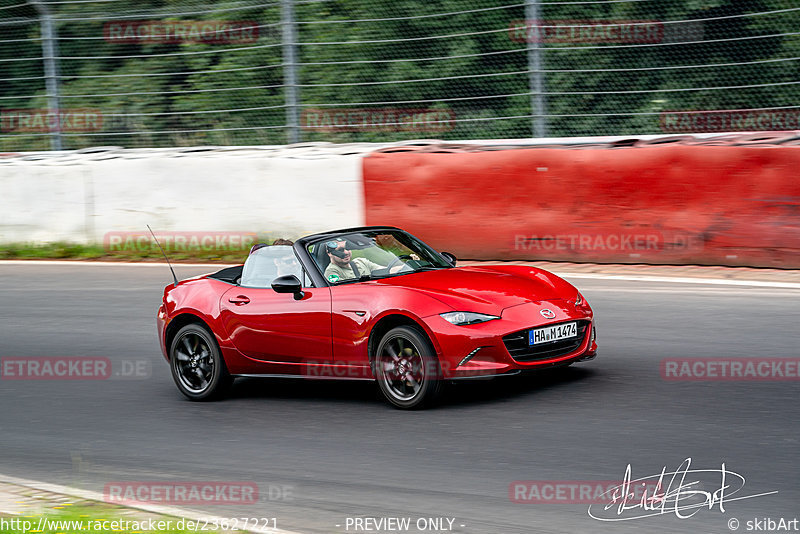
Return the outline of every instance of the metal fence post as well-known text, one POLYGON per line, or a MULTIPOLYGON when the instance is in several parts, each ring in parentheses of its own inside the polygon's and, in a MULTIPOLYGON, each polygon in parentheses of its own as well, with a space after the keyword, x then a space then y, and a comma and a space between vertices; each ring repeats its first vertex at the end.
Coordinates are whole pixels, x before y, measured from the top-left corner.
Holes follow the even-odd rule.
POLYGON ((46 88, 49 109, 48 114, 53 114, 56 126, 51 132, 51 150, 62 150, 62 139, 61 132, 59 86, 58 50, 57 35, 49 8, 39 0, 31 0, 40 16, 44 68, 46 88))
POLYGON ((539 0, 526 0, 525 7, 526 29, 530 29, 532 24, 536 26, 536 32, 527 32, 528 49, 529 84, 531 95, 531 107, 532 121, 532 133, 534 137, 540 138, 547 137, 546 100, 543 94, 545 85, 544 73, 542 71, 542 60, 543 52, 541 48, 543 44, 541 37, 542 33, 540 29, 540 7, 539 0))
POLYGON ((297 54, 297 34, 294 11, 294 0, 281 0, 282 26, 284 83, 286 111, 287 140, 289 144, 300 142, 299 117, 299 88, 297 84, 297 66, 296 62, 297 54))

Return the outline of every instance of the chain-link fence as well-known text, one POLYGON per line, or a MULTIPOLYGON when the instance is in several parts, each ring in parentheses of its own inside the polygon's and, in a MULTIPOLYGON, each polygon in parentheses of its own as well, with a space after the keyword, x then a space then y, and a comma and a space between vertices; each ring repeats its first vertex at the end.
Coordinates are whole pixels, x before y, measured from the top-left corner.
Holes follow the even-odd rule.
POLYGON ((111 145, 130 147, 159 146, 277 144, 300 141, 382 141, 418 138, 471 139, 797 129, 800 112, 800 8, 795 0, 524 0, 516 2, 465 0, 393 0, 294 0, 213 2, 209 0, 27 0, 1 0, 0 5, 0 151, 111 145))

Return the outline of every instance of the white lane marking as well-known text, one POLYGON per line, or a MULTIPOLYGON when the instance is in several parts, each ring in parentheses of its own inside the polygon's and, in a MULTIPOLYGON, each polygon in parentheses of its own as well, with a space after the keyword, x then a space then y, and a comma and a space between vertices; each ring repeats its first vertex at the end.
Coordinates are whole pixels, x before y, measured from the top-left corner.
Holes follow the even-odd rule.
MULTIPOLYGON (((22 486, 31 489, 94 501, 105 502, 105 497, 101 493, 27 479, 13 477, 0 473, 0 483, 22 486)), ((141 503, 143 504, 125 504, 125 508, 136 509, 162 515, 190 519, 196 521, 220 522, 228 519, 200 512, 169 506, 156 505, 141 503)), ((296 532, 275 528, 264 528, 242 529, 240 531, 258 534, 301 534, 296 532)), ((115 502, 114 506, 121 506, 115 502)))
POLYGON ((739 280, 712 278, 698 278, 659 276, 636 275, 610 275, 594 273, 571 273, 551 271, 564 278, 633 281, 668 283, 697 284, 739 286, 797 289, 800 289, 800 283, 790 282, 764 281, 754 280, 739 280))
MULTIPOLYGON (((61 260, 0 260, 0 266, 9 265, 17 265, 34 266, 38 265, 49 266, 119 266, 124 266, 128 267, 137 266, 144 266, 159 267, 169 269, 167 263, 163 262, 123 262, 101 261, 87 261, 77 260, 73 261, 61 260)), ((217 270, 238 265, 242 263, 229 264, 215 263, 190 263, 172 262, 173 267, 204 267, 217 270)))
MULTIPOLYGON (((0 284, 0 291, 6 292, 15 291, 23 292, 38 291, 80 292, 98 291, 113 292, 132 292, 151 291, 156 289, 161 290, 153 286, 116 287, 112 286, 108 287, 96 287, 70 288, 55 286, 45 286, 40 284, 36 287, 4 287, 0 284)), ((171 283, 163 285, 173 285, 171 283)))
MULTIPOLYGON (((597 273, 573 273, 547 269, 557 275, 566 278, 653 282, 739 286, 763 287, 774 288, 800 289, 800 283, 756 280, 741 280, 718 278, 699 278, 675 276, 625 275, 617 275, 597 273)), ((141 266, 168 268, 166 263, 148 262, 102 262, 51 260, 0 260, 0 267, 7 265, 23 265, 27 266, 38 265, 67 266, 124 266, 128 267, 141 266)), ((218 270, 240 264, 192 263, 174 263, 173 267, 202 267, 214 270, 218 270)))
POLYGON ((787 297, 796 298, 800 296, 800 290, 780 288, 754 288, 746 290, 725 288, 721 287, 717 288, 687 288, 683 289, 651 288, 645 288, 599 287, 583 286, 579 288, 583 294, 590 294, 594 292, 601 293, 630 293, 634 294, 639 293, 658 294, 663 293, 674 294, 697 295, 730 296, 747 296, 758 297, 762 296, 779 297, 787 297))

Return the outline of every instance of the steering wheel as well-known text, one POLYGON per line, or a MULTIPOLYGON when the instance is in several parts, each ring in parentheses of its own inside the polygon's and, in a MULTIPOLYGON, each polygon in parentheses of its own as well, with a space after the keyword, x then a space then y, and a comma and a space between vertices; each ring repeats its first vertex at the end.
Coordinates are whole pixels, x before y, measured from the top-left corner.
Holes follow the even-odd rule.
POLYGON ((406 254, 395 257, 392 261, 391 259, 390 263, 386 266, 387 271, 391 271, 392 267, 393 267, 397 264, 403 262, 400 260, 410 260, 413 258, 409 255, 404 255, 406 254))

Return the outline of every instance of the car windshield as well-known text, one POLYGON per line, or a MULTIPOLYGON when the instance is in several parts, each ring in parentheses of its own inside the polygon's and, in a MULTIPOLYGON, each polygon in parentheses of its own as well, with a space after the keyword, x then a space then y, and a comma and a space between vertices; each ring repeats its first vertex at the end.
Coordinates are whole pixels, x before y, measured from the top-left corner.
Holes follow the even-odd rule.
POLYGON ((308 252, 313 257, 326 280, 332 284, 402 275, 420 271, 447 268, 452 267, 446 260, 430 247, 407 233, 400 231, 377 230, 325 236, 308 245, 308 252))
POLYGON ((244 264, 240 283, 243 287, 268 288, 276 277, 287 275, 294 275, 302 280, 302 270, 291 246, 279 245, 262 246, 252 251, 244 264))

